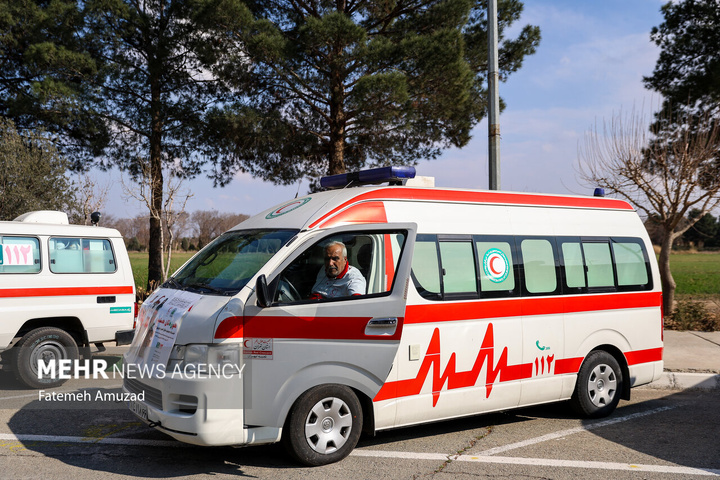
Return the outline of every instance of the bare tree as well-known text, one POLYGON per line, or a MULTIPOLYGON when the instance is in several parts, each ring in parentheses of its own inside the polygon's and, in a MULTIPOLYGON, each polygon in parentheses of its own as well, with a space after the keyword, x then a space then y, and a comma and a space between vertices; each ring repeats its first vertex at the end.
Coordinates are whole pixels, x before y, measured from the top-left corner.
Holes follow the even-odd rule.
POLYGON ((190 221, 194 234, 198 241, 198 248, 202 248, 219 235, 249 218, 249 216, 244 214, 220 213, 216 210, 200 210, 194 212, 191 216, 190 221))
POLYGON ((629 115, 615 114, 609 123, 603 121, 601 131, 597 125, 586 134, 585 141, 579 150, 579 178, 589 185, 600 186, 632 203, 642 212, 662 227, 662 236, 659 263, 663 294, 663 306, 665 314, 671 314, 676 286, 670 268, 670 253, 675 240, 695 224, 697 220, 720 204, 720 125, 708 117, 693 117, 688 115, 672 118, 673 122, 656 122, 650 128, 644 116, 633 109, 629 115), (694 219, 687 219, 688 212, 694 208, 702 212, 694 219), (660 130, 663 125, 673 124, 672 129, 660 130))
POLYGON ((78 223, 88 225, 91 223, 90 217, 93 212, 99 211, 104 207, 110 188, 110 183, 100 184, 88 174, 81 174, 73 182, 76 188, 76 194, 77 212, 73 212, 73 223, 78 223))
MULTIPOLYGON (((163 173, 163 177, 167 180, 162 183, 162 200, 159 209, 156 201, 157 187, 153 184, 155 176, 152 172, 150 164, 143 164, 141 172, 137 177, 137 186, 134 190, 123 181, 123 189, 126 195, 144 203, 148 209, 151 221, 158 221, 163 228, 160 229, 160 239, 161 263, 162 281, 166 280, 168 276, 172 257, 172 246, 175 234, 174 224, 179 215, 185 211, 187 201, 193 196, 188 190, 181 191, 183 178, 168 168, 163 173), (180 206, 176 209, 176 201, 180 206), (166 243, 165 235, 169 236, 166 243)), ((158 285, 149 278, 147 288, 148 293, 155 289, 158 285)))

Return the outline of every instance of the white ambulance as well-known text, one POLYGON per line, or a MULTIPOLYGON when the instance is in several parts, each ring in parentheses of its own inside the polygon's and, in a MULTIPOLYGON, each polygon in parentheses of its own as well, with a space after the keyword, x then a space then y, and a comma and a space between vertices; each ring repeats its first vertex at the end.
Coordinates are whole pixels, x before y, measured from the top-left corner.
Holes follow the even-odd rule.
POLYGON ((37 211, 24 214, 12 221, 0 222, 0 349, 3 369, 13 369, 18 380, 30 388, 46 388, 58 386, 66 380, 60 376, 59 361, 77 361, 79 353, 89 358, 92 343, 102 350, 104 342, 115 342, 119 345, 130 344, 134 335, 135 289, 132 271, 122 236, 117 230, 93 226, 70 225, 66 213, 53 211, 37 211), (43 366, 51 363, 59 367, 53 372, 43 370, 43 366))
MULTIPOLYGON (((310 466, 342 460, 354 447, 361 433, 565 400, 584 416, 595 417, 611 414, 621 398, 629 400, 630 388, 659 379, 663 368, 661 292, 659 275, 649 238, 638 215, 628 203, 616 199, 417 187, 405 186, 350 187, 297 198, 248 219, 206 246, 145 302, 139 316, 136 337, 126 357, 125 391, 144 399, 128 403, 132 411, 149 424, 179 440, 197 445, 247 445, 282 441, 296 459, 310 466), (332 276, 328 268, 338 241, 344 246, 347 266, 332 276), (347 274, 364 277, 365 291, 350 293, 342 284, 347 274), (339 283, 319 297, 316 290, 319 280, 339 283)), ((386 176, 396 183, 414 175, 414 169, 388 168, 329 178, 324 185, 375 182, 386 176)))

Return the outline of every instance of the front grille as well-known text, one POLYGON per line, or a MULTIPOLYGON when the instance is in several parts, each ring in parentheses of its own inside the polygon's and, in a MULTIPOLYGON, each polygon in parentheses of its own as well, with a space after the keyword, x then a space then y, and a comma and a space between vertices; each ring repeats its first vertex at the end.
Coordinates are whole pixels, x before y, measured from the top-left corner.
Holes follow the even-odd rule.
POLYGON ((125 389, 131 393, 140 394, 144 392, 145 402, 158 409, 162 410, 162 394, 160 390, 146 385, 135 379, 125 378, 123 383, 125 389))

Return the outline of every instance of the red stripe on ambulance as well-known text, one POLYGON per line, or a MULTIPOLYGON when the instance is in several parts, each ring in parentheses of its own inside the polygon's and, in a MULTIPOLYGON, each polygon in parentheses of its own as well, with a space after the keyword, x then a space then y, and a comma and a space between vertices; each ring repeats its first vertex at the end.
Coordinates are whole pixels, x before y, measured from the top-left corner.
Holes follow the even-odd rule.
MULTIPOLYGON (((244 325, 242 317, 228 317, 221 322, 216 331, 214 338, 218 339, 251 337, 299 339, 342 340, 362 340, 370 338, 378 340, 376 336, 370 337, 365 335, 365 328, 372 317, 308 317, 286 316, 256 316, 246 318, 244 325)), ((380 340, 399 340, 402 332, 402 319, 399 319, 399 325, 394 335, 383 336, 380 340)))
POLYGON ((472 387, 476 384, 483 366, 487 363, 485 383, 486 397, 490 396, 495 381, 503 382, 514 381, 532 377, 533 364, 507 365, 508 348, 504 346, 496 364, 494 360, 495 348, 493 330, 493 325, 489 324, 473 367, 467 371, 456 371, 456 353, 452 353, 449 360, 442 373, 440 362, 440 332, 437 327, 434 331, 427 352, 420 367, 418 374, 415 378, 393 382, 386 382, 375 397, 373 401, 379 401, 416 395, 420 393, 428 375, 432 375, 432 386, 433 406, 436 406, 443 388, 447 383, 447 390, 472 387))
POLYGON ((91 295, 134 294, 133 286, 109 286, 107 287, 67 287, 45 288, 22 288, 0 289, 0 297, 4 298, 17 297, 37 297, 60 296, 91 295))
POLYGON ((662 301, 661 292, 641 292, 639 293, 623 293, 536 298, 530 297, 494 300, 490 299, 465 302, 453 302, 416 305, 408 305, 406 309, 406 324, 496 318, 586 312, 604 310, 656 307, 660 308, 662 301))
POLYGON ((396 189, 377 189, 359 195, 330 211, 311 224, 308 228, 313 228, 355 203, 371 200, 389 200, 450 202, 467 203, 500 204, 560 207, 593 208, 621 210, 634 210, 630 204, 622 200, 608 198, 590 197, 576 197, 483 191, 478 192, 457 190, 449 190, 405 188, 400 190, 396 189))

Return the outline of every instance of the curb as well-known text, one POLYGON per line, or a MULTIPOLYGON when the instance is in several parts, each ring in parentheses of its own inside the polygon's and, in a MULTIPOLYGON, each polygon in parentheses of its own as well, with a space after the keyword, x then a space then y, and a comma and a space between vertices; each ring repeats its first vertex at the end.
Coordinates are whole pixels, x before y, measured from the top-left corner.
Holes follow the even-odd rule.
POLYGON ((706 373, 666 372, 662 373, 661 379, 644 386, 646 388, 680 390, 689 389, 696 389, 709 390, 720 389, 720 374, 706 373))

